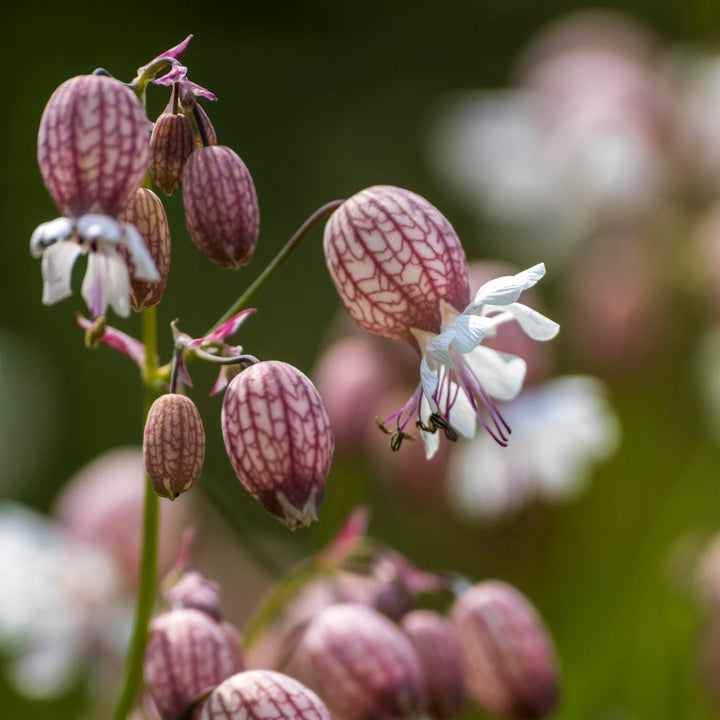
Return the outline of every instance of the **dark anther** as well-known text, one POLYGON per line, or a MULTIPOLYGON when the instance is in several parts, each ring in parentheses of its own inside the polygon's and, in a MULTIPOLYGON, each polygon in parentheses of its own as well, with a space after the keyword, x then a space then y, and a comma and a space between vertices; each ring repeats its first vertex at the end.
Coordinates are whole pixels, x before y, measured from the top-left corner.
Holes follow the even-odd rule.
POLYGON ((386 428, 382 419, 380 416, 376 416, 375 421, 378 427, 381 431, 387 435, 391 434, 389 430, 386 428))
POLYGON ((97 68, 93 71, 92 75, 100 76, 113 77, 106 69, 102 68, 97 68))
POLYGON ((97 348, 104 335, 106 327, 105 316, 100 316, 95 321, 86 331, 85 336, 85 344, 88 349, 93 349, 97 348))
POLYGON ((414 439, 411 435, 407 434, 401 430, 397 430, 392 436, 391 440, 390 445, 392 451, 398 451, 400 447, 403 440, 407 439, 412 441, 414 439))
POLYGON ((415 424, 417 428, 430 433, 435 433, 438 429, 436 425, 431 424, 426 426, 422 421, 418 420, 415 424))
POLYGON ((450 426, 446 420, 438 413, 432 413, 429 419, 431 425, 437 429, 438 428, 446 431, 450 429, 450 426))
POLYGON ((458 436, 456 432, 449 426, 444 429, 445 437, 449 440, 453 442, 455 442, 458 440, 458 436))

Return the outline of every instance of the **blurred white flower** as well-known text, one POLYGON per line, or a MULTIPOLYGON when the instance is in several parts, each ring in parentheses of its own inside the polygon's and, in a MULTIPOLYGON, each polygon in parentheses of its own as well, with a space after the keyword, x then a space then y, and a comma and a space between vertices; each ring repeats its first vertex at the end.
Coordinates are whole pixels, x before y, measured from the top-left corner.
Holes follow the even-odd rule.
POLYGON ((512 231, 520 231, 518 251, 530 244, 533 256, 540 254, 555 261, 566 256, 568 248, 601 225, 646 215, 669 186, 668 154, 671 98, 670 84, 659 69, 658 56, 642 32, 621 17, 595 14, 563 20, 539 38, 527 54, 518 88, 501 91, 470 91, 451 97, 435 122, 431 134, 430 157, 446 184, 483 220, 495 222, 512 231), (522 231, 533 230, 533 243, 528 243, 522 231))
POLYGON ((100 655, 110 650, 118 655, 123 652, 131 616, 131 606, 127 597, 119 593, 118 571, 110 557, 97 549, 71 541, 63 530, 49 518, 24 506, 7 502, 0 505, 0 646, 9 658, 8 677, 23 694, 40 698, 56 695, 66 690, 84 663, 95 665, 100 655))
POLYGON ((516 400, 504 406, 503 413, 513 430, 512 452, 500 447, 484 433, 458 447, 449 474, 448 492, 452 504, 459 513, 470 518, 490 518, 518 511, 525 503, 541 498, 559 500, 571 497, 579 492, 587 482, 594 464, 610 456, 618 446, 620 433, 618 422, 605 398, 603 385, 592 377, 570 376, 556 379, 524 392, 516 400))

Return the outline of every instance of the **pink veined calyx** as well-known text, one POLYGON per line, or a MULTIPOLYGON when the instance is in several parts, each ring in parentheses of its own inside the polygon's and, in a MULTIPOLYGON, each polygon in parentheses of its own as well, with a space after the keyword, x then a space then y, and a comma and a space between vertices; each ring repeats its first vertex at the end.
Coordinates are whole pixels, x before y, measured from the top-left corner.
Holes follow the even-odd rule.
POLYGON ((501 445, 506 445, 511 431, 495 402, 513 399, 521 390, 527 368, 524 359, 483 346, 483 339, 492 336, 500 325, 514 320, 530 338, 543 341, 554 338, 560 328, 557 323, 518 301, 523 291, 535 285, 546 274, 543 262, 515 275, 500 277, 485 283, 471 298, 466 257, 458 237, 448 220, 425 199, 407 190, 390 186, 376 186, 357 193, 336 210, 326 225, 324 242, 327 265, 341 299, 358 325, 374 333, 410 342, 420 353, 420 384, 405 404, 386 418, 377 420, 381 428, 392 435, 391 446, 395 451, 409 434, 404 431, 412 419, 421 432, 428 459, 434 455, 439 445, 438 429, 450 440, 474 436, 478 423, 501 445), (394 432, 385 426, 395 422, 394 432))

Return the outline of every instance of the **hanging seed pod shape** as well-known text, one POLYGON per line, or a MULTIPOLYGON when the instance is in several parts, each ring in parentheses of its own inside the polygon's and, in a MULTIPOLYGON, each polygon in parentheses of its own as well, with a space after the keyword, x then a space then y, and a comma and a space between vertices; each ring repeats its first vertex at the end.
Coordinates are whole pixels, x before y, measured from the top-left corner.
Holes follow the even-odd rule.
POLYGON ((461 713, 465 699, 466 688, 461 648, 455 629, 451 623, 436 612, 425 610, 412 610, 403 617, 400 624, 402 629, 413 645, 422 670, 428 697, 428 714, 435 720, 441 720, 457 717, 461 713))
POLYGON ((186 163, 182 181, 182 190, 187 230, 194 244, 212 260, 222 267, 238 268, 247 264, 251 259, 256 246, 259 228, 259 209, 254 183, 246 166, 237 154, 227 146, 207 146, 195 150, 190 156, 186 163))
POLYGON ((426 696, 421 666, 410 642, 394 623, 370 607, 358 604, 337 604, 322 610, 309 625, 302 638, 296 654, 308 661, 318 692, 335 716, 351 720, 385 720, 421 717, 426 707, 426 696))
MULTIPOLYGON (((140 233, 156 267, 160 278, 157 282, 144 281, 137 278, 131 266, 131 284, 130 299, 131 307, 137 312, 159 303, 163 296, 169 272, 171 249, 171 240, 167 217, 163 204, 153 191, 145 188, 139 188, 129 205, 124 209, 119 218, 120 221, 132 224, 140 233)), ((118 250, 125 258, 128 265, 133 265, 125 246, 119 245, 118 250)))
POLYGON ((105 214, 115 218, 130 201, 146 175, 149 161, 149 123, 139 100, 131 90, 117 80, 106 76, 88 75, 72 78, 58 87, 49 100, 42 115, 38 137, 38 161, 46 188, 63 215, 77 217, 93 212, 105 214))
POLYGON ((451 613, 463 650, 467 672, 468 687, 478 704, 489 713, 509 718, 532 719, 544 717, 556 706, 559 696, 559 680, 555 655, 550 639, 536 610, 523 595, 510 585, 499 581, 491 580, 476 584, 465 592, 455 601, 451 613))
POLYGON ((244 661, 236 632, 229 632, 225 624, 219 623, 203 612, 189 608, 179 608, 158 615, 151 624, 144 670, 145 682, 163 720, 177 720, 200 693, 210 689, 244 668, 244 661))
POLYGON ((343 203, 328 220, 324 235, 324 246, 327 265, 340 297, 354 320, 364 329, 379 335, 405 340, 416 346, 410 327, 438 334, 441 328, 442 300, 461 313, 470 301, 467 264, 465 254, 457 235, 447 219, 424 198, 408 190, 391 186, 374 186, 358 193, 343 203))
POLYGON ((150 140, 150 170, 154 183, 167 195, 171 195, 173 191, 180 187, 182 175, 186 161, 195 147, 192 124, 188 118, 182 114, 162 113, 155 123, 150 140))
POLYGON ((187 397, 173 392, 162 396, 153 403, 148 414, 144 430, 143 453, 145 467, 157 494, 170 499, 187 490, 196 482, 202 472, 205 450, 205 435, 201 419, 195 404, 187 397))
POLYGON ((235 675, 222 682, 209 696, 202 707, 198 720, 331 720, 330 712, 316 694, 296 680, 284 674, 267 670, 250 670, 235 675))
POLYGON ((334 440, 327 413, 321 398, 313 384, 301 371, 286 363, 278 361, 264 361, 251 366, 235 377, 228 386, 223 403, 221 424, 226 449, 235 472, 246 489, 270 512, 291 528, 308 525, 317 518, 317 509, 321 501, 334 449, 334 440))

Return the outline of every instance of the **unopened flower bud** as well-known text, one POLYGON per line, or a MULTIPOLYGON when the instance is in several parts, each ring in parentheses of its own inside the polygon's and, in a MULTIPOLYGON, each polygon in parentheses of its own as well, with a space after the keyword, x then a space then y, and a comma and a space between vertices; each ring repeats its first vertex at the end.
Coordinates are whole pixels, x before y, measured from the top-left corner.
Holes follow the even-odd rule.
POLYGON ((140 101, 130 89, 113 78, 97 75, 73 77, 57 88, 46 105, 40 124, 38 139, 38 162, 47 190, 64 216, 77 217, 90 213, 99 213, 116 217, 129 202, 145 177, 149 161, 149 124, 140 101))
POLYGON ((465 698, 465 677, 461 649, 454 625, 437 613, 425 610, 413 610, 405 615, 401 622, 402 629, 411 641, 421 666, 428 698, 428 714, 436 720, 442 720, 458 716, 462 710, 465 698))
MULTIPOLYGON (((130 203, 120 215, 120 221, 132 224, 139 232, 159 274, 159 281, 151 282, 138 278, 135 272, 131 271, 130 305, 137 312, 159 303, 163 296, 169 272, 171 241, 167 217, 163 204, 153 191, 145 188, 139 188, 130 203)), ((119 250, 128 264, 132 266, 132 259, 124 246, 119 246, 119 250)))
POLYGON ((153 403, 148 414, 144 430, 143 455, 146 470, 158 495, 172 499, 192 486, 201 475, 205 451, 205 437, 202 422, 196 406, 188 397, 173 392, 162 396, 153 403))
POLYGON ((222 267, 237 268, 245 265, 250 261, 256 246, 259 228, 259 211, 257 197, 253 181, 247 168, 238 155, 228 147, 215 145, 200 148, 194 151, 187 160, 182 180, 183 200, 187 230, 194 244, 212 260, 222 267))
POLYGON ((199 134, 195 137, 195 146, 198 148, 209 145, 213 146, 218 144, 217 139, 217 134, 207 113, 198 102, 193 108, 193 113, 198 129, 199 134))
POLYGON ((308 661, 318 692, 334 714, 347 720, 388 720, 392 718, 409 718, 417 716, 425 710, 425 691, 421 667, 410 642, 396 625, 375 610, 364 605, 340 604, 326 608, 310 623, 296 652, 308 661))
POLYGON ((165 594, 165 598, 169 605, 175 608, 193 608, 205 613, 218 622, 222 620, 223 613, 220 598, 219 586, 217 582, 208 579, 197 572, 192 571, 184 573, 181 577, 165 594))
POLYGON ((183 114, 164 113, 156 120, 150 140, 150 170, 154 182, 165 194, 169 195, 180 186, 183 169, 188 158, 195 146, 191 121, 183 114))
POLYGON ((457 235, 447 219, 425 199, 407 190, 391 186, 374 186, 358 193, 347 200, 332 214, 325 228, 324 243, 327 265, 341 299, 354 320, 365 329, 376 334, 417 343, 409 329, 414 328, 437 334, 441 328, 443 300, 460 313, 470 301, 470 293, 466 257, 457 235))
POLYGON ((334 449, 334 442, 328 416, 321 398, 313 384, 301 371, 286 363, 278 361, 265 361, 250 366, 233 379, 227 389, 222 407, 222 429, 226 450, 238 478, 250 493, 269 511, 292 529, 309 524, 317 518, 317 509, 321 501, 334 449))
POLYGON ((559 698, 559 682, 555 656, 550 639, 536 611, 524 596, 507 584, 497 581, 485 581, 472 587, 457 599, 452 609, 452 619, 457 629, 466 662, 468 687, 480 706, 490 713, 510 718, 542 718, 554 708, 559 698))
POLYGON ((172 610, 157 616, 152 622, 145 661, 145 682, 163 720, 178 720, 186 709, 202 694, 243 669, 244 665, 241 648, 237 643, 236 636, 203 612, 190 608, 172 610))
POLYGON ((250 717, 254 720, 331 720, 330 714, 324 704, 316 694, 296 680, 284 674, 267 670, 251 670, 236 674, 221 683, 209 696, 202 707, 198 720, 246 720, 250 717))

